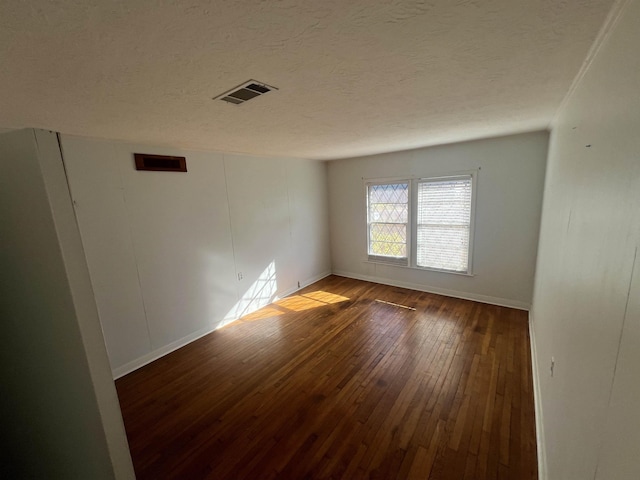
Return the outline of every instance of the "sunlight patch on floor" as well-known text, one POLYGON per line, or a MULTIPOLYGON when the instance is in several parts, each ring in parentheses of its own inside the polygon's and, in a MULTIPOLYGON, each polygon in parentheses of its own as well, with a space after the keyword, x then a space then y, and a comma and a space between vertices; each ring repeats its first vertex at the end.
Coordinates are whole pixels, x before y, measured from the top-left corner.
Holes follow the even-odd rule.
POLYGON ((240 320, 245 321, 254 321, 279 316, 288 312, 298 312, 312 309, 349 300, 350 298, 320 290, 298 295, 294 295, 277 300, 275 302, 247 315, 243 316, 240 320))
POLYGON ((241 318, 244 321, 254 321, 274 317, 281 315, 285 313, 284 311, 273 308, 269 306, 266 306, 256 311, 246 315, 241 318))
POLYGON ((349 298, 339 295, 323 291, 316 291, 314 292, 307 293, 302 296, 316 300, 322 302, 329 304, 337 303, 349 300, 349 298))
POLYGON ((315 308, 326 305, 326 303, 320 302, 312 299, 306 298, 302 296, 295 295, 276 301, 275 304, 277 305, 293 311, 300 311, 307 310, 315 308))

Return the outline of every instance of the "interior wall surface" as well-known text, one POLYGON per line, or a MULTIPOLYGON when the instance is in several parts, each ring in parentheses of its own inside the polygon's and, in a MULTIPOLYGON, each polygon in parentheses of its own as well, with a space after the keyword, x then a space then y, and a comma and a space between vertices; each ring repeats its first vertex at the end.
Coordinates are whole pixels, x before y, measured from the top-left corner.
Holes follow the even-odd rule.
POLYGON ((2 432, 3 441, 0 463, 0 478, 94 479, 134 479, 134 474, 115 388, 110 369, 84 254, 65 176, 57 135, 48 131, 25 129, 0 135, 0 208, 2 248, 0 252, 0 300, 4 344, 0 352, 2 432))
POLYGON ((330 273, 326 184, 326 166, 323 162, 282 158, 265 158, 129 144, 61 135, 66 168, 112 367, 116 376, 122 375, 294 290, 330 273), (187 172, 137 171, 134 165, 133 153, 186 156, 187 172))
POLYGON ((548 132, 531 133, 372 156, 333 161, 329 162, 329 186, 332 263, 334 272, 342 275, 525 309, 529 308, 532 296, 548 142, 548 132), (473 242, 472 276, 372 263, 367 261, 367 222, 365 181, 373 179, 444 176, 473 170, 477 173, 476 192, 475 227, 473 242))
POLYGON ((538 376, 538 433, 541 438, 542 479, 640 479, 640 416, 637 411, 640 394, 640 279, 640 135, 640 58, 636 52, 640 41, 640 1, 620 2, 621 7, 554 123, 545 193, 535 291, 531 322, 538 376))

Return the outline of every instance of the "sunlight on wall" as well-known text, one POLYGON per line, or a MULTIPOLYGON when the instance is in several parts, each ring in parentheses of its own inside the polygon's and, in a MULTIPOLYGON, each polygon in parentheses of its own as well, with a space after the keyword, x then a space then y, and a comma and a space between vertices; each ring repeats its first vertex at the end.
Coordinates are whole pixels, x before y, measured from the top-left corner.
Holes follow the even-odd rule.
POLYGON ((285 313, 293 311, 301 311, 324 306, 349 300, 349 298, 339 295, 319 290, 298 295, 294 295, 280 299, 276 294, 278 288, 277 283, 275 261, 272 261, 253 284, 249 287, 242 297, 225 316, 222 322, 217 325, 216 329, 224 327, 240 319, 244 321, 255 321, 279 316, 285 313))
POLYGON ((218 326, 220 328, 228 324, 269 304, 276 299, 277 283, 276 276, 275 261, 272 261, 253 284, 249 288, 242 297, 227 314, 218 326))

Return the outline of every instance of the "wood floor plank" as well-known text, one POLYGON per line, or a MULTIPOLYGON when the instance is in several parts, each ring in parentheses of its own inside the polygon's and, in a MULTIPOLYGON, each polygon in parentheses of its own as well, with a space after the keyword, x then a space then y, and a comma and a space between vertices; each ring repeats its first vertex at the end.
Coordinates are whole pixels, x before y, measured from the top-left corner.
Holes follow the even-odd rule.
POLYGON ((327 478, 412 479, 515 478, 525 480, 537 478, 535 423, 529 337, 526 312, 394 287, 330 276, 271 306, 265 308, 204 337, 116 381, 137 479, 314 479, 327 478))

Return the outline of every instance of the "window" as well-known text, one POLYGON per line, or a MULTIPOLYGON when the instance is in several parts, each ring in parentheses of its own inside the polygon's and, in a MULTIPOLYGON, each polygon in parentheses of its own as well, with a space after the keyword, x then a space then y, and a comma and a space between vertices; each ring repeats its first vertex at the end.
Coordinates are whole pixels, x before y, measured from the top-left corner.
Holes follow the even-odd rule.
POLYGON ((474 206, 474 173, 434 178, 424 178, 391 182, 373 182, 367 184, 368 233, 368 259, 371 261, 457 273, 471 274, 472 230, 474 206))
POLYGON ((370 260, 381 260, 392 263, 407 265, 408 261, 407 252, 408 225, 409 219, 409 182, 402 182, 398 183, 368 184, 367 189, 368 221, 368 256, 370 260))
POLYGON ((469 249, 471 224, 472 176, 466 176, 446 179, 430 179, 418 181, 417 206, 417 249, 416 266, 465 273, 469 271, 469 249))

